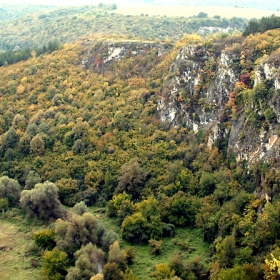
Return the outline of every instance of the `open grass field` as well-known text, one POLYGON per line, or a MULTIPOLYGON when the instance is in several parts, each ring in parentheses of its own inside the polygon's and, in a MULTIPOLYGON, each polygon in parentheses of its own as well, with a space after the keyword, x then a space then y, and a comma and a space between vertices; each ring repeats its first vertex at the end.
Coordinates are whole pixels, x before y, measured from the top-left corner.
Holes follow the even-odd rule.
POLYGON ((26 253, 26 249, 30 244, 32 240, 32 230, 23 222, 19 220, 17 221, 8 219, 4 219, 0 218, 0 280, 34 280, 41 279, 40 272, 40 268, 36 268, 31 265, 32 260, 32 256, 26 253))
POLYGON ((250 19, 253 18, 258 18, 270 16, 273 14, 280 16, 280 12, 278 11, 264 10, 248 8, 223 7, 207 6, 163 6, 141 5, 136 6, 130 5, 125 6, 118 6, 117 10, 114 10, 115 13, 119 13, 125 15, 134 15, 147 14, 151 16, 153 15, 168 16, 182 16, 187 17, 196 15, 202 12, 206 12, 210 17, 217 15, 228 18, 237 17, 250 19))

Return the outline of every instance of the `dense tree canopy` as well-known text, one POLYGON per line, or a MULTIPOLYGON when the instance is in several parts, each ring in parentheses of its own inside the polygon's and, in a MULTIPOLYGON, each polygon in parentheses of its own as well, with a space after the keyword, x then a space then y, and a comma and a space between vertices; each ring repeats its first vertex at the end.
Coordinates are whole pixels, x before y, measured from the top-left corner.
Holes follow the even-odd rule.
POLYGON ((256 34, 254 33, 260 32, 262 33, 268 30, 279 28, 280 28, 280 17, 273 15, 269 17, 263 17, 259 20, 253 20, 249 21, 248 25, 245 29, 243 33, 243 36, 247 36, 251 34, 256 34))
MULTIPOLYGON (((151 277, 159 278, 204 279, 208 277, 215 279, 235 278, 262 279, 266 275, 278 275, 273 267, 279 259, 279 193, 280 177, 278 157, 270 152, 266 162, 251 162, 248 167, 246 161, 238 160, 228 146, 229 141, 250 146, 248 131, 260 141, 266 141, 263 152, 269 151, 269 144, 278 143, 279 127, 276 111, 279 97, 273 80, 259 78, 255 70, 262 71, 261 61, 274 67, 269 73, 273 79, 278 77, 280 36, 277 29, 262 34, 225 38, 221 35, 205 40, 198 36, 187 36, 175 45, 156 43, 87 41, 66 46, 56 51, 36 56, 13 65, 1 66, 0 96, 0 201, 1 219, 12 219, 18 213, 43 220, 38 222, 38 226, 44 223, 44 231, 36 229, 32 236, 38 251, 48 250, 42 262, 44 274, 73 279, 100 277, 102 271, 104 279, 136 279, 130 271, 134 255, 129 243, 137 246, 135 251, 137 264, 146 261, 136 256, 143 251, 138 246, 150 244, 151 249, 145 246, 143 250, 152 256, 154 262, 162 259, 165 263, 155 267, 151 277), (173 101, 179 109, 194 111, 196 106, 214 115, 219 109, 216 140, 212 140, 212 131, 206 127, 195 131, 185 121, 175 126, 159 120, 157 107, 161 101, 171 102, 166 93, 172 92, 179 71, 186 79, 187 62, 175 66, 174 59, 187 44, 196 44, 198 67, 192 72, 198 72, 200 78, 192 94, 182 87, 173 101), (232 57, 229 67, 238 77, 222 108, 211 107, 207 100, 208 87, 219 71, 225 71, 225 65, 219 68, 221 49, 225 56, 232 57), (109 62, 112 46, 126 54, 109 62), (237 123, 243 132, 228 140, 228 133, 237 123), (55 268, 56 263, 61 263, 62 272, 55 268), (255 87, 253 79, 263 79, 255 87), (8 209, 17 206, 20 197, 20 209, 8 209), (107 230, 98 220, 109 226, 107 230), (200 243, 193 245, 200 236, 200 243), (192 257, 199 254, 201 259, 192 257), (203 62, 204 57, 212 56, 203 62)), ((19 218, 17 222, 37 224, 29 219, 19 218)), ((193 121, 199 117, 192 112, 193 121)))

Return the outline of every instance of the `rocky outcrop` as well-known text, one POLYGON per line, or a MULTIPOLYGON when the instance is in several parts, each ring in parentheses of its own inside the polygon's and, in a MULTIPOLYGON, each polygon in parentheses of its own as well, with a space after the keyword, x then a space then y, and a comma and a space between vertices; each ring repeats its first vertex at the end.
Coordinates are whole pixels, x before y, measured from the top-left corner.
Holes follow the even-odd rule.
POLYGON ((206 47, 198 46, 186 46, 179 50, 175 60, 169 71, 177 74, 168 81, 167 81, 163 89, 163 93, 158 103, 157 107, 161 121, 172 126, 180 126, 184 125, 196 133, 201 129, 209 131, 208 147, 211 147, 217 141, 223 142, 227 149, 234 152, 238 160, 246 160, 250 164, 259 160, 265 160, 275 157, 279 157, 279 138, 277 132, 277 124, 280 120, 280 98, 278 95, 280 88, 280 83, 279 56, 274 53, 267 57, 256 67, 254 83, 251 85, 246 84, 245 79, 250 82, 250 75, 241 75, 240 71, 236 65, 240 59, 237 53, 226 49, 222 50, 220 54, 215 54, 208 51, 206 47), (270 81, 272 86, 269 91, 273 91, 271 100, 267 100, 269 106, 273 111, 277 118, 277 122, 273 122, 263 127, 254 127, 248 120, 248 115, 244 112, 252 110, 261 117, 263 113, 256 109, 253 105, 248 103, 238 110, 234 104, 235 96, 234 92, 236 86, 242 84, 245 88, 255 87, 263 81, 270 81), (233 110, 237 110, 234 115, 232 113, 233 110))
POLYGON ((157 56, 163 55, 167 50, 171 48, 171 45, 158 43, 149 42, 129 41, 115 41, 109 40, 101 43, 96 44, 95 43, 93 47, 89 47, 81 56, 81 66, 82 66, 88 69, 91 67, 96 71, 100 72, 107 68, 112 62, 115 62, 125 58, 126 57, 137 56, 141 55, 145 56, 149 51, 154 50, 157 56))
POLYGON ((205 47, 186 46, 179 51, 173 66, 171 67, 170 71, 179 73, 168 83, 173 85, 172 91, 167 92, 168 85, 163 90, 163 95, 165 98, 160 99, 158 103, 158 109, 160 118, 162 122, 168 122, 175 126, 184 124, 196 132, 201 128, 209 128, 219 121, 219 115, 223 112, 225 104, 229 101, 229 94, 233 91, 235 84, 238 80, 238 75, 231 67, 232 60, 235 59, 235 55, 224 51, 218 57, 208 52, 205 47))
MULTIPOLYGON (((249 164, 259 160, 266 160, 270 158, 279 156, 279 149, 278 122, 280 122, 280 53, 274 52, 258 61, 257 65, 251 73, 242 73, 240 68, 242 52, 226 45, 218 50, 209 49, 206 45, 186 45, 179 49, 173 62, 166 71, 164 81, 161 92, 158 96, 157 111, 160 120, 166 127, 183 126, 193 130, 195 134, 201 129, 207 131, 209 148, 220 142, 220 148, 229 150, 235 154, 238 160, 247 160, 249 164), (241 105, 236 106, 235 101, 238 87, 252 91, 262 82, 269 84, 269 90, 272 94, 266 102, 275 116, 275 120, 270 122, 265 121, 264 109, 246 101, 241 105), (249 112, 254 112, 259 125, 255 125, 250 122, 249 112)), ((150 55, 152 50, 154 56, 160 57, 159 61, 172 49, 171 45, 158 43, 131 41, 113 41, 109 40, 90 45, 81 55, 81 66, 87 69, 92 69, 97 72, 105 71, 113 63, 133 57, 150 55)))

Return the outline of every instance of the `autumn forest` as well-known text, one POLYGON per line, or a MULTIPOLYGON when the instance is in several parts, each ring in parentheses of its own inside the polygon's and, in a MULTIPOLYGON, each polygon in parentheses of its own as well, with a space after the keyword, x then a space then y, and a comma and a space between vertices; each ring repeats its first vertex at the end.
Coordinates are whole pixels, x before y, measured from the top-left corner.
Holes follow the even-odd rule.
POLYGON ((0 58, 0 256, 1 279, 93 280, 192 279, 249 279, 280 279, 280 201, 279 140, 280 135, 279 114, 280 20, 277 16, 250 21, 238 18, 226 19, 216 16, 212 18, 203 13, 190 18, 179 18, 139 16, 122 16, 115 13, 116 5, 101 4, 97 6, 60 8, 35 6, 27 14, 23 8, 6 13, 8 6, 1 7, 0 58), (259 158, 247 156, 266 136, 269 140, 259 158), (226 81, 228 88, 212 82, 220 77, 226 81), (190 77, 198 77, 193 86, 191 81, 190 77), (204 123, 197 112, 206 116, 204 123), (221 103, 212 100, 217 96, 221 103), (180 54, 186 60, 179 60, 180 54))

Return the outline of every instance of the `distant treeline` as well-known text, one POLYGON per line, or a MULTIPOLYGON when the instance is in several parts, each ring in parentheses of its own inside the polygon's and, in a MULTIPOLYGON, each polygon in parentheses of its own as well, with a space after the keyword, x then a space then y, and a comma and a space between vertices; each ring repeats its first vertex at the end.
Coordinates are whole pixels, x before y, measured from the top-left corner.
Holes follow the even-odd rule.
POLYGON ((261 19, 257 21, 258 20, 251 20, 248 24, 243 33, 243 36, 247 36, 251 34, 255 34, 256 33, 261 32, 261 33, 271 29, 280 28, 280 17, 273 15, 270 17, 264 17, 261 19))
POLYGON ((26 48, 26 49, 18 51, 15 50, 11 51, 7 51, 0 54, 0 66, 11 64, 13 64, 20 61, 26 60, 32 56, 30 48, 26 48))
POLYGON ((50 41, 47 45, 43 45, 43 47, 41 48, 37 48, 35 49, 36 55, 37 56, 38 56, 45 53, 50 53, 54 51, 59 49, 60 45, 59 41, 57 40, 52 40, 54 41, 50 41))
MULTIPOLYGON (((18 47, 17 47, 13 50, 8 51, 1 53, 0 54, 0 66, 13 64, 22 61, 26 60, 32 57, 32 49, 30 48, 26 48, 22 50, 18 47)), ((38 56, 45 53, 50 53, 54 51, 54 50, 58 50, 60 46, 60 43, 56 40, 48 42, 48 45, 44 45, 42 48, 38 47, 34 49, 36 56, 38 56)))

